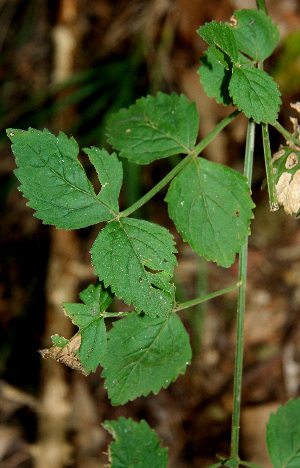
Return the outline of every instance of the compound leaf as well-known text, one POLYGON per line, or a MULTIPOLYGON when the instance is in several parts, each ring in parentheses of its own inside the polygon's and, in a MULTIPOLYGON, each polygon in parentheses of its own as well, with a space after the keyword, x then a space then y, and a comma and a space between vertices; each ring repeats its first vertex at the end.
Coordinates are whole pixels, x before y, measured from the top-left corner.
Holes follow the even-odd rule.
POLYGON ((246 242, 246 238, 250 233, 249 224, 253 215, 251 210, 254 206, 250 196, 250 190, 246 178, 237 172, 225 166, 208 161, 202 158, 198 158, 188 164, 171 183, 166 197, 169 213, 177 229, 183 237, 199 255, 203 255, 206 259, 211 260, 224 267, 229 267, 234 261, 236 253, 240 251, 242 245, 246 242))
MULTIPOLYGON (((222 52, 214 47, 209 47, 200 60, 201 65, 197 73, 200 75, 200 81, 207 95, 215 98, 217 103, 221 103, 225 105, 232 103, 232 99, 229 94, 228 87, 232 72, 232 67, 226 69, 226 68, 220 59, 217 59, 213 49, 217 50, 221 55, 222 52)), ((227 59, 223 53, 224 62, 227 59)))
POLYGON ((155 160, 171 156, 179 153, 188 154, 193 148, 197 137, 198 131, 199 119, 195 103, 190 103, 184 95, 179 96, 175 94, 167 95, 160 92, 156 97, 151 96, 143 97, 127 109, 121 110, 110 118, 108 125, 108 140, 114 148, 120 151, 120 155, 136 163, 147 164, 155 160))
POLYGON ((256 61, 259 62, 264 60, 271 55, 278 42, 279 36, 279 31, 276 24, 272 24, 271 18, 265 15, 264 12, 253 9, 248 10, 243 8, 241 11, 235 11, 234 15, 237 21, 237 25, 232 28, 239 50, 256 61))
POLYGON ((277 118, 281 101, 278 86, 272 78, 272 77, 262 70, 244 65, 239 66, 241 67, 234 67, 231 79, 229 85, 229 91, 235 105, 237 105, 238 109, 243 111, 248 118, 253 118, 254 121, 258 123, 269 123, 274 124, 277 118))
POLYGON ((169 281, 173 273, 173 267, 176 263, 175 251, 173 237, 165 228, 147 221, 130 218, 121 218, 120 220, 109 223, 99 234, 91 250, 92 256, 92 262, 99 277, 104 283, 106 287, 110 286, 113 292, 128 304, 132 303, 138 312, 144 312, 153 317, 170 315, 174 302, 174 286, 169 281))
POLYGON ((298 468, 300 465, 300 421, 299 417, 300 407, 300 398, 296 400, 289 400, 285 406, 280 406, 276 413, 271 415, 267 425, 266 438, 268 450, 271 460, 275 468, 298 468))
POLYGON ((138 423, 133 421, 131 418, 127 419, 123 417, 119 417, 117 421, 105 421, 102 426, 113 435, 115 440, 109 445, 109 459, 111 468, 126 468, 130 467, 141 468, 166 468, 168 461, 167 453, 168 449, 160 447, 161 442, 158 438, 154 430, 150 429, 149 425, 143 420, 138 423))
POLYGON ((156 395, 162 387, 166 388, 180 373, 184 373, 186 366, 191 361, 191 348, 189 342, 189 337, 179 318, 174 313, 167 317, 159 317, 153 318, 146 316, 127 317, 114 323, 113 327, 108 334, 109 338, 106 355, 103 362, 104 369, 102 376, 106 377, 105 386, 108 390, 108 394, 113 405, 121 405, 142 395, 147 396, 151 391, 156 395))
MULTIPOLYGON (((78 146, 73 138, 68 138, 64 133, 60 132, 57 138, 47 130, 41 131, 29 128, 28 131, 13 129, 8 129, 7 134, 13 143, 12 147, 18 167, 15 172, 17 177, 21 183, 20 189, 29 201, 28 205, 37 211, 36 216, 46 224, 55 224, 58 228, 75 229, 80 228, 111 219, 115 217, 114 210, 117 206, 117 189, 114 193, 115 199, 109 198, 106 189, 103 196, 101 191, 97 197, 94 189, 77 157, 78 153, 78 146)), ((120 183, 120 167, 116 155, 109 156, 107 152, 98 152, 99 161, 96 168, 110 172, 108 181, 106 173, 101 175, 101 179, 107 184, 116 176, 118 187, 120 183), (113 160, 108 164, 108 156, 113 160)), ((96 156, 93 157, 95 163, 96 156)))
POLYGON ((197 32, 209 45, 214 46, 220 49, 226 54, 228 55, 233 63, 237 63, 239 58, 239 53, 238 48, 232 28, 228 25, 221 22, 212 21, 200 27, 197 32))

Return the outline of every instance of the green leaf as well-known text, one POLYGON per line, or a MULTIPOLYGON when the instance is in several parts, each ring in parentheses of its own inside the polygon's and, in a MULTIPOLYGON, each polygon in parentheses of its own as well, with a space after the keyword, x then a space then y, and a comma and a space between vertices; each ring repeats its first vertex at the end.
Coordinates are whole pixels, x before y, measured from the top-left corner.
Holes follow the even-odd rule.
POLYGON ((69 342, 69 340, 63 337, 56 334, 54 335, 52 335, 51 338, 54 346, 61 347, 59 348, 64 348, 69 342))
POLYGON ((281 101, 280 98, 280 92, 277 85, 272 78, 272 77, 262 70, 242 65, 239 68, 235 66, 229 85, 229 91, 235 105, 237 105, 238 109, 243 111, 248 118, 252 118, 257 123, 269 123, 274 124, 277 118, 281 101))
POLYGON ((154 430, 150 429, 149 425, 143 420, 138 423, 129 418, 119 417, 117 421, 105 421, 102 426, 113 435, 116 441, 111 443, 109 449, 109 458, 111 468, 166 468, 168 461, 167 453, 168 449, 160 447, 160 443, 154 430))
POLYGON ((156 395, 161 388, 165 388, 181 374, 185 372, 186 365, 190 363, 191 357, 191 348, 189 342, 189 337, 179 318, 174 313, 167 318, 142 316, 127 317, 114 323, 113 327, 108 334, 109 338, 106 355, 103 362, 104 371, 101 377, 106 377, 105 386, 108 390, 108 394, 113 405, 121 405, 142 395, 147 396, 151 391, 156 395))
POLYGON ((218 47, 226 54, 228 55, 233 63, 238 63, 239 55, 238 48, 232 28, 229 25, 213 21, 200 27, 197 32, 209 45, 218 47))
POLYGON ((63 303, 64 310, 71 319, 74 324, 79 327, 79 333, 81 336, 81 342, 79 350, 79 355, 80 361, 86 373, 94 371, 101 362, 106 350, 107 339, 104 318, 101 314, 112 301, 112 296, 110 292, 104 289, 100 282, 95 285, 91 285, 80 294, 81 299, 87 304, 63 303))
MULTIPOLYGON (((220 59, 218 60, 213 52, 214 48, 216 50, 222 55, 221 51, 213 47, 209 47, 200 60, 201 65, 197 73, 200 75, 200 81, 207 95, 216 99, 217 103, 221 103, 225 106, 233 102, 229 94, 228 87, 232 72, 232 66, 230 69, 226 69, 220 59)), ((225 56, 223 53, 223 55, 225 61, 225 56)))
POLYGON ((146 221, 129 218, 122 218, 108 224, 99 234, 91 250, 92 256, 92 262, 95 267, 95 271, 106 287, 110 286, 113 292, 128 304, 132 303, 138 312, 144 312, 152 317, 169 315, 173 307, 174 301, 174 286, 169 281, 173 273, 173 267, 176 263, 175 251, 173 237, 165 228, 146 221))
POLYGON ((136 163, 147 164, 155 160, 171 156, 179 153, 188 154, 193 148, 197 139, 199 119, 195 103, 190 103, 184 95, 179 96, 175 94, 167 95, 159 92, 156 97, 148 96, 137 100, 135 104, 126 109, 121 110, 110 118, 108 125, 108 140, 113 147, 120 151, 120 156, 125 157, 136 163))
POLYGON ((245 9, 233 12, 238 24, 232 28, 239 50, 256 61, 259 62, 264 60, 271 55, 278 42, 279 36, 279 31, 276 24, 272 24, 271 18, 265 15, 264 12, 253 9, 250 10, 245 9))
MULTIPOLYGON (((96 196, 93 186, 87 178, 83 168, 77 159, 78 151, 78 146, 73 138, 69 138, 61 132, 57 138, 47 130, 41 131, 33 129, 26 131, 14 129, 8 129, 7 134, 13 143, 12 147, 18 167, 15 172, 17 177, 21 183, 20 189, 29 201, 28 205, 37 211, 36 216, 46 224, 53 224, 60 228, 75 229, 84 227, 114 218, 117 205, 117 190, 104 188, 104 193, 96 196)), ((110 156, 105 152, 97 152, 98 163, 93 148, 90 152, 98 170, 102 170, 101 179, 104 185, 108 183, 116 176, 116 186, 120 187, 120 165, 115 154, 110 156)))
POLYGON ((206 259, 211 260, 224 267, 229 267, 234 261, 236 254, 246 242, 246 238, 250 233, 249 224, 253 215, 251 210, 254 206, 250 196, 250 190, 246 178, 237 172, 225 166, 214 163, 200 157, 188 164, 171 183, 166 197, 169 213, 177 229, 183 237, 199 255, 203 255, 206 259))
POLYGON ((271 460, 275 468, 299 468, 300 464, 300 420, 299 416, 300 412, 300 398, 296 400, 289 400, 285 406, 280 406, 276 413, 271 415, 267 425, 266 438, 268 450, 271 460))
POLYGON ((274 169, 274 178, 276 186, 276 190, 279 204, 283 206, 286 213, 295 217, 299 217, 300 213, 300 151, 291 148, 287 146, 281 146, 278 152, 274 154, 272 162, 274 169))

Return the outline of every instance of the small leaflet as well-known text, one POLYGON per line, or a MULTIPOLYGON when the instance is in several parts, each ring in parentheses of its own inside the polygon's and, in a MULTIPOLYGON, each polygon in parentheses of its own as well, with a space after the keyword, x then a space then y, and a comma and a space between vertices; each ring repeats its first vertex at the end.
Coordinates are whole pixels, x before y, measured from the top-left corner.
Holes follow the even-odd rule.
POLYGON ((154 430, 150 429, 149 425, 143 420, 137 423, 130 418, 119 417, 117 421, 105 421, 102 426, 113 435, 115 440, 110 445, 108 454, 111 468, 123 468, 127 467, 144 468, 167 468, 168 459, 167 454, 168 448, 162 448, 161 443, 154 430))

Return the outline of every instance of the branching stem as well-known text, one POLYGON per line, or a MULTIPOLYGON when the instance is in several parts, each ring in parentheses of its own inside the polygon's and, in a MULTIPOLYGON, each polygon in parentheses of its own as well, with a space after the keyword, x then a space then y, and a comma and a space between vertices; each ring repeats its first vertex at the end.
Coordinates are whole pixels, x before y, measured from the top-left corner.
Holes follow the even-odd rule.
POLYGON ((231 291, 235 289, 240 286, 239 282, 234 285, 230 287, 217 291, 196 299, 179 304, 177 308, 173 310, 176 312, 192 307, 209 300, 216 297, 220 296, 231 291))

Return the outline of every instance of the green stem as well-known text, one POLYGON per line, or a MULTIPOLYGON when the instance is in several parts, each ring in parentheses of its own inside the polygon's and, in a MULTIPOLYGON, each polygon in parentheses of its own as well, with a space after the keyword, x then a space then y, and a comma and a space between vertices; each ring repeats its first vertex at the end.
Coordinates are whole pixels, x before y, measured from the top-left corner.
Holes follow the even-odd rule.
POLYGON ((119 214, 119 217, 127 217, 146 203, 155 195, 177 175, 192 159, 200 154, 204 149, 215 137, 219 133, 238 115, 239 111, 237 110, 222 120, 201 142, 193 148, 193 150, 178 164, 155 186, 141 198, 135 203, 119 214))
POLYGON ((282 126, 281 125, 277 120, 273 126, 277 129, 276 130, 280 132, 283 135, 287 142, 291 142, 292 143, 296 146, 299 147, 300 145, 300 140, 294 137, 293 136, 293 135, 282 126))
MULTIPOLYGON (((239 285, 237 311, 237 324, 236 339, 235 362, 234 380, 233 401, 232 429, 231 432, 231 458, 238 461, 240 424, 241 399, 242 379, 243 361, 244 339, 244 320, 245 312, 246 290, 247 257, 248 249, 248 237, 244 246, 243 244, 239 258, 239 285)), ((255 124, 251 119, 248 124, 247 137, 245 153, 245 162, 244 173, 248 180, 249 187, 251 187, 254 148, 255 124)))
POLYGON ((267 15, 267 9, 265 4, 265 0, 256 0, 257 8, 262 11, 267 15))
POLYGON ((220 296, 235 289, 240 286, 239 281, 238 283, 230 287, 217 291, 196 299, 179 304, 177 308, 173 310, 175 311, 173 312, 177 312, 199 304, 209 300, 216 297, 220 296))
POLYGON ((279 208, 276 189, 273 170, 271 150, 270 146, 268 126, 267 124, 262 123, 262 131, 263 143, 265 163, 267 179, 270 205, 270 211, 277 211, 279 208))

